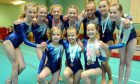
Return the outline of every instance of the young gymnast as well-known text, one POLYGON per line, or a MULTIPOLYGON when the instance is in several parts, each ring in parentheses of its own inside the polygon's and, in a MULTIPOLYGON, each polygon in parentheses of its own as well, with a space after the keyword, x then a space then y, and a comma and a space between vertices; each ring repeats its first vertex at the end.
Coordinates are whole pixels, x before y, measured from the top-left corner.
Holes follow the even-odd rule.
POLYGON ((62 9, 61 5, 57 4, 55 4, 51 6, 50 9, 50 15, 49 13, 47 17, 48 21, 48 24, 50 28, 54 27, 58 27, 59 28, 63 31, 64 29, 63 18, 61 14, 62 14, 62 9))
MULTIPOLYGON (((125 46, 127 40, 125 39, 128 39, 129 35, 128 36, 129 32, 129 31, 130 30, 126 31, 128 34, 124 36, 123 38, 124 38, 122 42, 118 44, 113 45, 114 41, 113 35, 114 33, 115 27, 116 29, 115 24, 115 22, 111 21, 109 13, 110 2, 107 0, 100 0, 98 4, 99 4, 99 11, 102 15, 102 19, 98 32, 99 30, 100 35, 100 39, 105 43, 109 45, 107 46, 110 46, 110 48, 107 52, 107 61, 103 64, 102 65, 102 70, 103 68, 102 72, 103 70, 102 77, 102 84, 106 84, 106 75, 105 75, 107 71, 107 73, 109 78, 109 82, 107 83, 111 84, 113 83, 112 78, 111 68, 110 67, 108 63, 109 59, 111 55, 111 49, 113 49, 120 48, 125 46)), ((132 19, 127 17, 126 17, 128 19, 132 19)), ((124 24, 127 25, 127 23, 124 24)), ((128 24, 130 24, 129 22, 128 24)))
POLYGON ((80 30, 80 26, 83 19, 83 18, 78 16, 78 8, 74 5, 70 5, 67 10, 67 15, 66 15, 68 19, 69 20, 67 20, 64 22, 65 28, 66 31, 69 27, 73 27, 76 28, 77 32, 78 31, 80 30))
POLYGON ((72 27, 73 28, 68 28, 67 31, 67 38, 68 40, 64 42, 63 43, 65 49, 66 61, 66 68, 64 70, 64 83, 67 84, 78 84, 80 83, 81 73, 83 68, 82 67, 81 60, 80 62, 81 57, 81 53, 82 49, 78 44, 77 41, 78 33, 76 29, 72 27))
MULTIPOLYGON (((100 40, 101 40, 108 45, 113 45, 114 42, 113 33, 115 29, 115 23, 110 20, 109 15, 109 10, 110 2, 107 0, 100 0, 98 4, 99 4, 99 10, 102 15, 102 20, 100 26, 98 30, 100 35, 100 40)), ((107 50, 107 58, 106 63, 105 61, 102 65, 102 84, 106 84, 106 73, 108 74, 109 80, 108 84, 113 84, 112 75, 111 69, 109 64, 108 62, 111 55, 112 50, 111 52, 111 50, 107 50)))
POLYGON ((45 60, 46 58, 47 62, 44 68, 43 69, 42 71, 39 67, 39 71, 38 80, 39 84, 46 84, 46 83, 48 84, 46 80, 45 82, 46 77, 48 77, 51 73, 52 75, 52 79, 51 84, 58 84, 59 74, 60 76, 61 63, 63 50, 63 46, 60 44, 59 43, 59 42, 61 38, 61 32, 60 28, 56 27, 53 27, 51 30, 50 35, 51 33, 50 37, 51 35, 51 41, 47 46, 47 48, 43 54, 42 58, 43 57, 44 57, 43 60, 45 60))
POLYGON ((124 37, 124 35, 126 34, 122 33, 126 31, 126 27, 130 27, 131 31, 130 30, 130 35, 127 42, 125 47, 119 49, 120 56, 120 60, 119 73, 118 84, 122 84, 122 82, 123 74, 124 76, 124 80, 124 84, 128 84, 128 80, 130 76, 131 68, 132 57, 133 57, 135 49, 136 49, 136 41, 137 43, 136 36, 136 32, 134 27, 132 26, 134 25, 127 26, 129 25, 124 25, 125 21, 124 23, 124 19, 121 18, 123 13, 123 9, 121 4, 113 4, 110 8, 110 17, 112 21, 115 21, 117 27, 118 27, 119 30, 118 39, 120 43, 121 41, 124 37), (126 67, 125 72, 124 70, 124 69, 125 65, 126 67), (124 73, 125 73, 125 76, 124 74, 124 73))
POLYGON ((25 65, 23 57, 19 47, 22 42, 23 42, 27 45, 34 47, 41 47, 45 46, 46 43, 41 43, 41 45, 39 44, 34 44, 28 41, 27 38, 28 35, 31 30, 31 25, 33 18, 35 18, 37 10, 36 5, 36 4, 31 3, 26 5, 25 4, 23 18, 24 18, 23 20, 24 22, 20 24, 16 25, 14 25, 14 32, 7 37, 3 43, 3 46, 6 53, 12 65, 12 70, 11 77, 5 82, 8 84, 18 84, 18 75, 25 69, 25 65))
MULTIPOLYGON (((50 8, 50 14, 47 15, 48 23, 50 29, 53 27, 57 27, 61 29, 61 30, 63 34, 64 27, 64 23, 62 14, 62 10, 63 10, 61 5, 57 4, 53 4, 50 8)), ((59 79, 60 80, 62 81, 62 79, 60 76, 59 79)), ((63 36, 62 35, 62 37, 63 37, 63 36)))
POLYGON ((104 49, 99 46, 103 43, 100 40, 99 42, 98 35, 95 24, 91 24, 91 23, 87 25, 87 37, 88 35, 89 39, 84 39, 83 43, 84 45, 84 51, 85 67, 85 71, 82 72, 81 77, 84 83, 85 84, 97 84, 96 81, 97 78, 102 75, 102 71, 100 63, 99 59, 100 60, 103 62, 106 61, 106 53, 104 49))
MULTIPOLYGON (((36 21, 37 22, 33 23, 32 30, 35 40, 35 41, 36 44, 40 44, 42 42, 46 42, 48 40, 49 34, 49 28, 45 20, 47 15, 47 7, 42 5, 38 5, 37 8, 37 14, 36 21)), ((40 60, 42 56, 43 52, 40 48, 36 48, 36 52, 39 59, 40 60)))

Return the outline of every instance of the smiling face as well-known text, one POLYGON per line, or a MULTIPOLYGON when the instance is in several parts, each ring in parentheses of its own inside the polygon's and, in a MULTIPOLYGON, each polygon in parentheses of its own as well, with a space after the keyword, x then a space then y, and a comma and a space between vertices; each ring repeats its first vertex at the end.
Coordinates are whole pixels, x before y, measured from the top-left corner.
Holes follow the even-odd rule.
POLYGON ((99 10, 101 13, 103 15, 107 14, 109 10, 109 2, 108 2, 105 0, 104 1, 100 1, 99 4, 99 10))
POLYGON ((86 10, 88 18, 89 17, 93 17, 94 14, 96 10, 95 4, 93 3, 88 3, 86 6, 86 10))
POLYGON ((36 16, 37 8, 32 6, 31 6, 27 7, 27 9, 25 11, 26 17, 31 20, 33 20, 36 16))
POLYGON ((94 24, 88 24, 87 27, 87 34, 90 39, 91 39, 95 38, 97 33, 96 28, 94 24))
POLYGON ((75 8, 69 8, 68 10, 68 14, 69 20, 75 20, 77 18, 78 14, 77 9, 75 8))
POLYGON ((57 19, 60 18, 61 12, 61 8, 56 6, 55 6, 53 8, 52 6, 51 14, 54 16, 52 17, 57 19))
POLYGON ((72 28, 68 28, 67 31, 67 37, 68 41, 72 44, 76 43, 76 40, 78 36, 77 33, 76 29, 72 28))
POLYGON ((52 32, 51 36, 52 38, 52 42, 57 43, 60 41, 61 37, 61 30, 56 27, 54 27, 53 29, 52 27, 52 32))
POLYGON ((110 18, 112 21, 116 21, 120 19, 122 16, 122 7, 119 7, 119 5, 114 5, 110 7, 110 18))
POLYGON ((43 7, 40 7, 38 10, 38 19, 43 20, 45 20, 47 16, 47 8, 43 7))

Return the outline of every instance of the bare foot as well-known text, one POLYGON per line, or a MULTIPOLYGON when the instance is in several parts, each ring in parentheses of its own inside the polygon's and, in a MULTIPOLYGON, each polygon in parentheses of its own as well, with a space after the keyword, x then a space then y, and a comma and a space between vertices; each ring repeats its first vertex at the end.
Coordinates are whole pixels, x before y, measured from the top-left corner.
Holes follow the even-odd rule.
POLYGON ((8 79, 7 81, 6 79, 6 84, 12 84, 12 81, 8 79))
POLYGON ((106 84, 106 80, 104 79, 103 78, 101 84, 106 84))
POLYGON ((109 83, 107 84, 113 84, 113 80, 109 80, 109 83))

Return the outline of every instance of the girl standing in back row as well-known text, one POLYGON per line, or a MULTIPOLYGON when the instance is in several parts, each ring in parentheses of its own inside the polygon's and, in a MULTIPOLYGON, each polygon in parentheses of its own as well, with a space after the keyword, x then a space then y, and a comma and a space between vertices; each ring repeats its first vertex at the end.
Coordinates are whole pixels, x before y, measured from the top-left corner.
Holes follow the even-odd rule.
MULTIPOLYGON (((133 57, 136 47, 137 40, 136 39, 136 33, 135 29, 132 24, 129 26, 131 31, 130 30, 130 34, 128 40, 127 42, 126 40, 126 46, 122 48, 119 49, 120 55, 120 60, 119 73, 118 84, 122 84, 122 81, 123 75, 125 72, 124 79, 124 84, 128 84, 128 80, 130 76, 131 68, 132 57, 133 57), (126 66, 126 69, 123 68, 126 66)), ((116 28, 117 26, 119 30, 118 39, 118 40, 120 43, 123 39, 124 33, 122 32, 124 32, 126 27, 128 26, 122 24, 124 24, 124 19, 122 17, 123 13, 123 9, 121 4, 113 4, 110 8, 110 18, 113 22, 114 20, 116 24, 116 28)))
POLYGON ((41 47, 45 46, 46 43, 41 43, 41 45, 32 43, 27 40, 27 37, 29 33, 31 30, 31 26, 33 19, 34 18, 35 18, 37 10, 36 5, 36 4, 31 3, 26 5, 25 4, 23 18, 24 18, 23 21, 23 23, 16 25, 14 25, 14 32, 7 37, 3 43, 4 49, 12 65, 12 72, 11 77, 5 82, 8 84, 18 84, 18 75, 25 69, 25 65, 23 57, 19 47, 23 41, 26 45, 28 45, 34 47, 41 47))

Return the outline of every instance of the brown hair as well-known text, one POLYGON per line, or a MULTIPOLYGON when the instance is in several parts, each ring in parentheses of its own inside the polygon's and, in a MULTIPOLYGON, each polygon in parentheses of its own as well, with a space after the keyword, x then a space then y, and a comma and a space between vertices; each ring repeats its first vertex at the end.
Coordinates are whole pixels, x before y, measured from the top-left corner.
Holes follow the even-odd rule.
POLYGON ((86 3, 90 2, 94 2, 94 0, 86 0, 86 3))
POLYGON ((74 5, 70 5, 67 10, 67 13, 70 8, 76 9, 78 15, 78 7, 74 5))
POLYGON ((96 38, 99 38, 99 34, 97 30, 96 25, 92 23, 88 24, 87 27, 88 29, 88 26, 93 26, 96 31, 96 38))
POLYGON ((94 1, 90 0, 91 1, 86 2, 86 8, 87 6, 87 5, 92 4, 95 6, 95 10, 96 8, 96 3, 94 1))
POLYGON ((52 11, 54 8, 55 7, 59 8, 62 13, 63 9, 62 6, 58 4, 55 4, 51 6, 50 9, 50 13, 52 13, 52 11))
POLYGON ((112 7, 116 6, 118 10, 118 11, 122 13, 123 12, 123 8, 121 4, 112 4, 111 7, 112 7))
POLYGON ((122 17, 124 17, 123 9, 122 5, 118 3, 119 4, 112 4, 111 7, 112 7, 116 6, 118 11, 121 13, 122 13, 122 17))

